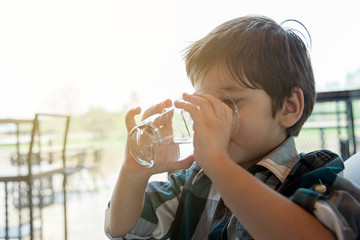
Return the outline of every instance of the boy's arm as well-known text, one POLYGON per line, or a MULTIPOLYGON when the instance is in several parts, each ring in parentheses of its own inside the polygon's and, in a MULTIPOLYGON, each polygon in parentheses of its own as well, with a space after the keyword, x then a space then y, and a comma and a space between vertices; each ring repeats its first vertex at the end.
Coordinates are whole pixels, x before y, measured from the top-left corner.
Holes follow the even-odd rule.
MULTIPOLYGON (((137 163, 131 154, 127 142, 126 146, 125 159, 120 171, 113 193, 110 205, 110 218, 109 229, 111 237, 116 237, 123 236, 135 227, 141 216, 144 205, 144 196, 148 181, 153 174, 172 171, 189 168, 193 162, 191 159, 169 163, 163 162, 150 168, 144 167, 137 163)), ((136 124, 134 116, 140 114, 141 108, 135 108, 128 112, 125 119, 127 130, 129 133, 136 124)), ((172 102, 166 101, 145 111, 143 118, 145 118, 157 112, 161 112, 164 107, 168 107, 172 102)))
MULTIPOLYGON (((146 187, 151 174, 147 169, 139 165, 131 155, 129 150, 128 142, 126 145, 125 158, 118 177, 112 196, 110 204, 110 220, 109 229, 111 237, 118 237, 126 235, 136 224, 140 218, 143 207, 144 196, 146 187)), ((129 111, 125 117, 125 121, 128 132, 136 125, 134 117, 142 112, 140 108, 136 108, 129 111)))
POLYGON ((226 155, 220 155, 209 158, 203 168, 206 173, 211 179, 223 198, 225 203, 232 211, 238 219, 255 239, 328 239, 336 239, 333 233, 323 225, 312 215, 302 208, 285 197, 269 188, 227 157, 226 155))
POLYGON ((110 236, 115 237, 124 236, 135 226, 139 219, 143 210, 145 190, 148 182, 149 176, 145 175, 137 174, 128 170, 125 165, 120 169, 120 173, 113 192, 110 205, 110 236))

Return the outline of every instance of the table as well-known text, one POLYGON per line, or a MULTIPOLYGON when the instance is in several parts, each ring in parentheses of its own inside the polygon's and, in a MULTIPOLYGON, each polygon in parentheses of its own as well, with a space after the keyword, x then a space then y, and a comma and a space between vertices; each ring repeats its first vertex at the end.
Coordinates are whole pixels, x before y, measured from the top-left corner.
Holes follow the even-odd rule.
MULTIPOLYGON (((47 176, 52 176, 56 174, 63 174, 63 186, 62 191, 63 195, 64 217, 64 238, 67 240, 67 222, 66 199, 66 155, 67 132, 69 128, 70 116, 53 114, 35 114, 34 119, 0 119, 0 124, 5 124, 6 131, 4 140, 6 145, 13 139, 15 141, 17 156, 20 157, 20 145, 23 144, 19 128, 19 124, 31 124, 32 128, 30 137, 26 132, 27 138, 30 138, 26 164, 14 166, 10 166, 0 169, 0 182, 5 182, 5 239, 9 239, 8 204, 8 182, 26 182, 29 212, 30 230, 30 239, 34 240, 33 207, 33 187, 34 179, 40 179, 47 176), (47 161, 48 164, 32 164, 33 148, 36 141, 41 145, 41 140, 35 140, 36 136, 40 136, 40 127, 43 121, 45 126, 51 127, 53 130, 57 126, 63 125, 61 145, 61 163, 57 164, 51 164, 47 161), (15 130, 6 126, 6 124, 15 125, 15 130), (50 122, 53 120, 62 120, 62 124, 56 121, 50 122), (11 137, 6 135, 12 134, 11 137)), ((42 206, 42 200, 40 200, 40 211, 42 206)), ((39 198, 42 199, 41 193, 39 198)))
POLYGON ((32 194, 30 194, 32 191, 32 184, 33 180, 39 178, 47 176, 51 176, 57 174, 63 174, 64 177, 63 182, 63 195, 64 217, 64 223, 65 239, 67 239, 67 230, 66 207, 66 195, 65 172, 64 167, 60 164, 49 164, 45 165, 40 165, 32 166, 31 173, 30 175, 28 169, 27 165, 19 166, 12 166, 0 169, 0 182, 4 182, 5 186, 5 239, 9 239, 9 216, 8 207, 9 209, 8 200, 8 182, 26 182, 28 189, 28 193, 27 195, 29 203, 30 230, 30 239, 33 239, 34 235, 33 216, 33 207, 32 194))

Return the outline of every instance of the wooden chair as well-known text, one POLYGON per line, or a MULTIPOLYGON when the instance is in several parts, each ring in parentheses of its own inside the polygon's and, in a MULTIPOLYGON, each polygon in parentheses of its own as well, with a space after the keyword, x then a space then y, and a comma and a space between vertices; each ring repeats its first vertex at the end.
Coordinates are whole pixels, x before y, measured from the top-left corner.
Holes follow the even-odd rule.
MULTIPOLYGON (((66 182, 66 177, 63 173, 66 166, 65 161, 65 155, 66 143, 70 117, 63 115, 41 114, 36 114, 33 120, 0 119, 0 124, 5 125, 4 129, 5 133, 0 136, 0 153, 1 175, 1 182, 4 182, 5 201, 5 225, 0 221, 0 239, 21 239, 28 236, 34 240, 36 235, 42 240, 42 208, 55 202, 55 194, 52 179, 54 175, 63 175, 63 181, 66 182), (57 150, 60 161, 56 166, 53 164, 54 160, 54 146, 49 146, 49 140, 56 136, 58 137, 54 145, 59 146, 57 150), (21 127, 22 124, 27 124, 26 127, 21 127), (61 130, 57 129, 61 125, 61 130)), ((65 240, 67 237, 66 230, 66 191, 63 183, 64 210, 65 230, 65 240)))

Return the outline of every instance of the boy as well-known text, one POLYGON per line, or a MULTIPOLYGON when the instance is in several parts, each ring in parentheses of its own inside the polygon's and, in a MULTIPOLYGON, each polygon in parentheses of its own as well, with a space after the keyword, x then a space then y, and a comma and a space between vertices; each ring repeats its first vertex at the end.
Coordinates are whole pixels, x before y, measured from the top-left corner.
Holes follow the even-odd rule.
MULTIPOLYGON (((314 77, 308 52, 303 42, 293 31, 284 29, 272 20, 261 16, 247 16, 226 22, 189 47, 186 54, 186 69, 196 93, 183 95, 184 102, 175 102, 175 106, 189 112, 194 122, 194 155, 182 161, 155 165, 151 168, 144 168, 135 161, 127 149, 126 156, 117 181, 109 207, 106 211, 105 230, 109 238, 118 239, 300 239, 355 239, 359 231, 355 221, 346 218, 346 211, 356 209, 357 201, 342 201, 342 194, 356 193, 358 189, 352 185, 340 192, 335 183, 347 181, 337 175, 343 168, 342 160, 335 154, 328 151, 321 151, 299 156, 296 150, 293 137, 298 134, 303 124, 311 113, 315 99, 314 77), (219 88, 226 91, 236 102, 239 113, 239 130, 235 133, 231 133, 232 111, 225 103, 209 95, 198 93, 208 88, 219 88), (170 176, 169 182, 147 182, 151 175, 162 172, 186 169, 170 176)), ((141 110, 137 108, 129 111, 126 118, 128 132, 136 125, 134 118, 141 110)), ((166 101, 144 111, 144 118, 169 106, 172 102, 166 101)))

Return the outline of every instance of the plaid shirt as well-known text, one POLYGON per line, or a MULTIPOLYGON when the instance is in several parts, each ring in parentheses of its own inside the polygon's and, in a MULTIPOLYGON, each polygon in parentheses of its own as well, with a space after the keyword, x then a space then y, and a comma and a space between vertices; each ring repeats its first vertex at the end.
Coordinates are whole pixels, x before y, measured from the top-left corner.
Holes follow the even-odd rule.
MULTIPOLYGON (((360 208, 359 204, 360 198, 360 189, 339 174, 344 168, 343 161, 338 155, 326 150, 297 155, 294 140, 292 136, 261 161, 247 170, 271 188, 289 198, 313 214, 325 225, 337 234, 338 239, 357 239, 360 235, 360 208)), ((111 239, 169 239, 172 234, 172 239, 253 239, 243 226, 224 204, 220 195, 211 182, 198 165, 194 164, 190 168, 171 175, 168 182, 149 182, 146 192, 144 208, 141 218, 135 227, 123 238, 112 238, 109 233, 109 207, 106 211, 105 222, 105 233, 111 239), (176 232, 174 237, 174 221, 176 232)))

